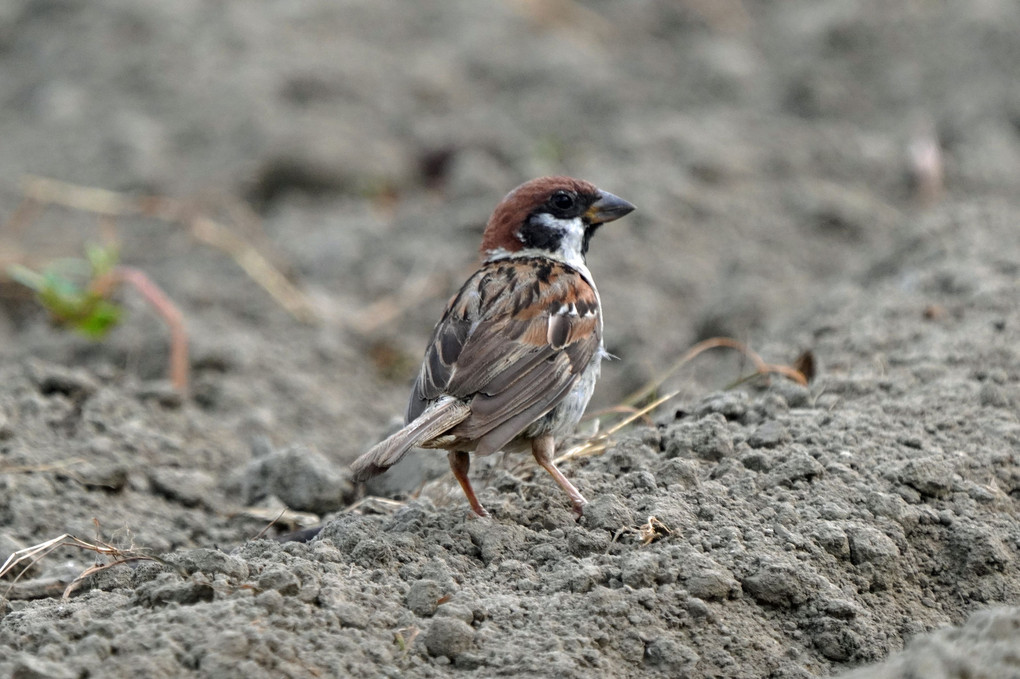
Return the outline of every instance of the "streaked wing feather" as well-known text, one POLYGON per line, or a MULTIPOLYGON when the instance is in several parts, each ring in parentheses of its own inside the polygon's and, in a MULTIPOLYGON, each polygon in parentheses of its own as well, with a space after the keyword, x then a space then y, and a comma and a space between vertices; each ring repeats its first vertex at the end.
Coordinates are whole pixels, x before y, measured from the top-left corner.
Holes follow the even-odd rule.
POLYGON ((501 419, 498 424, 487 431, 483 436, 478 439, 475 451, 482 455, 489 454, 500 450, 517 435, 535 421, 544 415, 550 408, 550 403, 557 403, 569 390, 571 384, 564 384, 560 390, 549 393, 549 398, 537 401, 511 417, 501 419))
POLYGON ((444 395, 455 365, 469 335, 472 323, 471 319, 467 318, 462 299, 477 276, 466 283, 460 293, 450 300, 444 313, 433 332, 416 382, 412 392, 405 417, 405 422, 412 421, 424 412, 429 404, 444 395))
POLYGON ((471 401, 471 415, 450 433, 472 439, 478 438, 517 414, 533 406, 537 407, 538 415, 522 425, 521 429, 554 406, 562 396, 563 390, 572 386, 575 378, 563 369, 567 362, 564 357, 558 357, 554 363, 546 362, 539 364, 507 388, 494 394, 479 393, 471 401))
POLYGON ((454 373, 446 387, 446 392, 463 397, 497 388, 493 383, 506 384, 513 379, 514 375, 524 369, 533 362, 552 356, 554 352, 544 340, 545 331, 539 344, 528 341, 535 333, 530 329, 536 325, 544 326, 546 322, 543 318, 537 317, 531 321, 513 322, 506 318, 499 318, 479 324, 461 353, 454 373))
POLYGON ((448 433, 466 440, 476 440, 492 432, 487 441, 499 441, 500 447, 557 404, 568 391, 599 349, 601 328, 597 317, 598 305, 594 291, 579 273, 564 265, 537 259, 503 260, 487 264, 471 278, 449 304, 430 341, 408 409, 409 422, 423 412, 431 402, 443 395, 470 400, 472 414, 448 433), (531 285, 517 285, 523 276, 536 281, 531 285))

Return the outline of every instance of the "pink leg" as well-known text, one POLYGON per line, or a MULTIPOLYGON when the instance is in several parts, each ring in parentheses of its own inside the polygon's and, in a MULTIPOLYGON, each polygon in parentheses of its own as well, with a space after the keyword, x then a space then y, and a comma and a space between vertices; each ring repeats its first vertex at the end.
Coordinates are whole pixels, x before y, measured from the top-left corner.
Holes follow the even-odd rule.
POLYGON ((580 516, 587 501, 578 490, 560 471, 552 461, 556 443, 551 435, 544 435, 532 440, 532 452, 538 464, 550 474, 556 482, 570 497, 575 513, 580 516))
POLYGON ((469 453, 460 451, 449 451, 448 458, 452 472, 459 483, 469 502, 473 511, 480 517, 488 517, 489 514, 480 503, 473 489, 468 477, 468 473, 470 466, 470 457, 469 453))

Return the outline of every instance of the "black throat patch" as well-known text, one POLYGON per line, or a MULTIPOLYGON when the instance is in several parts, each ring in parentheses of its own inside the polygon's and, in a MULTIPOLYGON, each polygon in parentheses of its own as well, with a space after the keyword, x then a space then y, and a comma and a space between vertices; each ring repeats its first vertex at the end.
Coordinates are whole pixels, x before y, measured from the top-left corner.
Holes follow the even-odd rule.
POLYGON ((602 224, 589 224, 591 225, 586 225, 582 239, 581 252, 582 257, 585 257, 589 248, 590 241, 595 232, 602 224))

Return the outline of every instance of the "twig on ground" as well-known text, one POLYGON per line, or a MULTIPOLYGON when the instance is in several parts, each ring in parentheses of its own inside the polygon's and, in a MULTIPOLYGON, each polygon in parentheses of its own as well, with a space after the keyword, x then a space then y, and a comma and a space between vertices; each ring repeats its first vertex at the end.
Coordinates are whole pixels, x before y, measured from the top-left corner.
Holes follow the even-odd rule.
POLYGON ((673 533, 661 520, 654 516, 649 516, 645 524, 644 524, 637 529, 638 535, 643 545, 647 545, 673 533))
POLYGON ((191 232, 197 240, 228 253, 243 270, 264 289, 285 309, 300 322, 311 324, 319 320, 318 312, 309 298, 286 278, 265 256, 249 243, 225 226, 205 216, 196 215, 189 222, 191 232))
POLYGON ((374 496, 366 496, 342 510, 345 513, 359 512, 365 507, 369 508, 380 514, 387 514, 395 511, 406 504, 406 502, 400 501, 374 496))
POLYGON ((755 352, 743 343, 731 338, 723 337, 716 337, 707 339, 693 346, 662 373, 651 381, 628 396, 622 401, 622 405, 634 405, 651 396, 667 379, 700 354, 707 350, 720 347, 734 349, 744 354, 754 363, 756 371, 751 377, 773 374, 780 374, 802 385, 808 385, 805 376, 796 369, 783 365, 768 364, 755 352))
POLYGON ((145 556, 127 556, 105 564, 96 564, 84 570, 70 582, 64 590, 61 597, 63 599, 68 599, 73 592, 77 589, 86 578, 92 575, 106 570, 114 566, 128 563, 139 560, 156 560, 151 557, 145 556))
POLYGON ((270 522, 255 538, 261 538, 269 528, 277 524, 282 524, 290 529, 305 528, 319 524, 321 519, 318 515, 306 512, 301 512, 285 508, 244 507, 231 514, 231 516, 241 516, 270 522))
POLYGON ((259 531, 256 535, 254 539, 257 540, 262 538, 269 529, 279 521, 279 519, 283 517, 287 510, 285 509, 279 512, 277 516, 259 531))
POLYGON ((32 465, 0 465, 0 474, 18 474, 39 473, 53 471, 64 471, 69 467, 87 462, 85 458, 72 458, 51 463, 32 465))
POLYGON ((641 418, 646 418, 647 414, 680 393, 673 392, 655 400, 639 409, 635 409, 635 405, 653 396, 662 384, 672 375, 698 355, 709 349, 720 347, 736 349, 750 358, 756 369, 754 374, 740 379, 743 381, 767 374, 780 374, 803 385, 807 385, 807 377, 798 369, 783 365, 768 364, 759 355, 744 344, 731 338, 717 337, 702 341, 687 351, 672 365, 655 379, 627 397, 620 404, 602 412, 631 412, 628 416, 606 431, 590 437, 554 460, 555 464, 579 457, 584 457, 601 453, 608 447, 610 437, 624 427, 641 418))
POLYGON ((590 438, 585 442, 570 449, 562 455, 554 459, 554 465, 573 459, 597 454, 602 452, 607 448, 610 437, 621 429, 655 409, 667 401, 677 396, 680 392, 672 392, 656 400, 631 414, 604 432, 590 438))
MULTIPOLYGON (((638 411, 638 408, 629 405, 619 404, 597 410, 590 413, 586 413, 582 418, 582 422, 594 420, 598 423, 598 418, 612 414, 632 414, 638 411)), ((654 423, 645 413, 641 418, 645 424, 650 426, 654 423)))
POLYGON ((0 578, 10 575, 21 564, 26 564, 17 574, 0 599, 6 599, 14 586, 29 568, 51 552, 63 546, 69 546, 95 552, 99 555, 114 558, 113 562, 105 564, 98 564, 87 569, 67 585, 61 596, 66 599, 83 579, 87 576, 118 564, 139 560, 152 560, 179 571, 180 569, 162 559, 131 548, 121 549, 102 541, 88 542, 67 533, 30 547, 15 551, 6 560, 0 570, 0 578))
POLYGON ((105 189, 78 185, 38 176, 29 175, 22 180, 22 191, 26 198, 42 206, 49 204, 57 205, 85 212, 109 216, 132 216, 140 213, 138 200, 126 195, 105 189))
POLYGON ((644 546, 673 533, 661 520, 654 516, 649 516, 646 523, 636 528, 631 526, 624 526, 616 530, 611 540, 615 543, 622 535, 634 533, 644 546))

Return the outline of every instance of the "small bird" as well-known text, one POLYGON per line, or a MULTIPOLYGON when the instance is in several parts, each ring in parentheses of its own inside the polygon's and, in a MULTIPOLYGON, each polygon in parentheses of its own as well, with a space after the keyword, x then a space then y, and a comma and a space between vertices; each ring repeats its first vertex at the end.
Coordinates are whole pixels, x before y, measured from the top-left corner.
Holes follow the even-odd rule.
POLYGON ((591 398, 605 353, 600 298, 585 260, 591 237, 602 224, 621 218, 635 209, 632 204, 585 181, 561 176, 532 179, 513 190, 499 203, 487 223, 481 245, 482 265, 450 300, 429 341, 405 417, 406 426, 359 457, 352 465, 353 479, 361 482, 395 465, 411 447, 446 449, 453 473, 477 516, 488 516, 469 482, 470 453, 484 456, 501 450, 514 452, 530 448, 536 460, 567 493, 578 516, 587 500, 553 463, 555 437, 571 432, 591 398))

